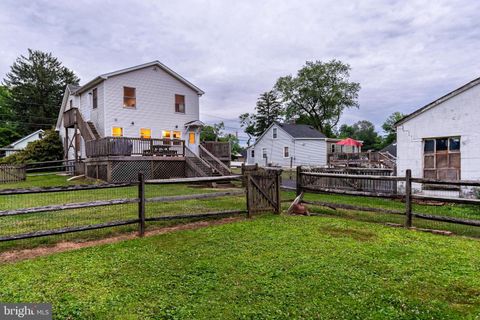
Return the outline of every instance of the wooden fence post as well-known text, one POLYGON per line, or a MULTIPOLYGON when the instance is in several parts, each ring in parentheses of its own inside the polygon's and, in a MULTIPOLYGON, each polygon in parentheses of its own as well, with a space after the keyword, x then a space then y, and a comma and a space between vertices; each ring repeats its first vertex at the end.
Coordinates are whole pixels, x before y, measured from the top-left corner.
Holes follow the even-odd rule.
POLYGON ((410 228, 412 227, 412 196, 411 198, 412 192, 411 171, 412 170, 408 169, 406 171, 405 184, 406 182, 405 189, 405 200, 406 212, 405 223, 405 227, 410 228))
POLYGON ((247 218, 251 218, 251 210, 252 212, 251 203, 251 197, 252 197, 250 184, 250 178, 249 174, 245 172, 244 174, 243 181, 245 181, 246 195, 247 216, 247 218))
POLYGON ((276 171, 276 178, 275 176, 276 182, 275 180, 276 188, 276 204, 275 212, 276 214, 280 214, 281 212, 281 198, 280 194, 281 178, 282 170, 278 170, 280 171, 276 171))
POLYGON ((296 171, 296 194, 298 197, 301 193, 302 192, 301 187, 301 166, 297 166, 296 171))
POLYGON ((138 195, 139 201, 138 205, 139 227, 139 236, 144 236, 145 232, 145 180, 143 172, 139 172, 138 177, 138 195))

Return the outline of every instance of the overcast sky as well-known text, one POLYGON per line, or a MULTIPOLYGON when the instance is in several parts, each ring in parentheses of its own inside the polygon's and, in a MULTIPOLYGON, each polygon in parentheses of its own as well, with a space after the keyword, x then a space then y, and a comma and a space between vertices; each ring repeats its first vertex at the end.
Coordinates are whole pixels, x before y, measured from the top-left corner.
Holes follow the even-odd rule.
POLYGON ((345 112, 341 122, 352 123, 361 119, 371 120, 379 129, 385 118, 394 111, 408 113, 475 78, 480 76, 480 1, 355 1, 351 0, 319 1, 118 1, 64 1, 0 0, 0 77, 3 78, 15 58, 30 48, 52 52, 68 67, 74 70, 84 83, 99 74, 155 60, 159 60, 188 79, 207 93, 201 98, 201 119, 209 123, 225 120, 231 131, 239 127, 237 119, 240 113, 253 111, 258 94, 272 88, 278 77, 294 73, 308 60, 329 60, 335 58, 352 65, 351 78, 361 84, 360 109, 345 112))

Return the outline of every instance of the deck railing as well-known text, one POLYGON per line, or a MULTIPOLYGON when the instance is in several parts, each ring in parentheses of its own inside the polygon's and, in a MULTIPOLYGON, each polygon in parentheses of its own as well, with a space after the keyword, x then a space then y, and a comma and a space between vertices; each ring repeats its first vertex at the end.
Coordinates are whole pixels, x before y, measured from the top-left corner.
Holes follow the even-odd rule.
POLYGON ((185 141, 177 139, 152 139, 123 137, 106 137, 95 140, 87 141, 85 143, 87 157, 124 156, 150 156, 173 157, 184 157, 185 153, 185 141))
POLYGON ((347 153, 332 153, 328 154, 328 164, 333 165, 345 165, 364 164, 368 164, 377 165, 382 167, 393 168, 395 167, 395 160, 388 157, 380 152, 371 151, 369 152, 347 153))
POLYGON ((79 112, 77 108, 72 108, 64 112, 64 128, 72 128, 76 124, 79 131, 85 141, 87 141, 95 139, 95 135, 92 130, 87 123, 83 118, 81 112, 79 112))

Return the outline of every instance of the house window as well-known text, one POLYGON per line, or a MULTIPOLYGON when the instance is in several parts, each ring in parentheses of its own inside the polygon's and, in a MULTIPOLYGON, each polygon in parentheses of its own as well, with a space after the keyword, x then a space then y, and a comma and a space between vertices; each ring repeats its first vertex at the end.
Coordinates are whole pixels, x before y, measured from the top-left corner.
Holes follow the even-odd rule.
POLYGON ((185 113, 185 97, 184 95, 180 95, 176 94, 175 97, 175 112, 180 113, 185 113))
POLYGON ((267 149, 266 148, 262 148, 262 158, 266 159, 267 157, 267 149))
POLYGON ((70 109, 73 108, 73 100, 70 100, 69 103, 70 109))
POLYGON ((195 144, 195 134, 194 132, 190 132, 189 135, 189 144, 195 144))
POLYGON ((460 146, 460 137, 442 137, 440 138, 424 139, 424 178, 443 180, 459 180, 460 178, 461 159, 460 146))
POLYGON ((151 137, 151 129, 147 128, 141 128, 140 131, 140 137, 144 139, 150 139, 151 137))
POLYGON ((97 88, 94 88, 92 91, 92 108, 95 109, 98 107, 98 97, 97 88))
POLYGON ((254 150, 253 148, 251 151, 251 156, 253 159, 255 155, 254 150))
POLYGON ((273 128, 272 131, 272 135, 273 139, 276 139, 277 137, 277 128, 273 128))
POLYGON ((171 131, 163 130, 162 133, 162 138, 167 140, 165 140, 164 139, 163 144, 169 145, 170 143, 171 135, 171 131))
MULTIPOLYGON (((181 138, 181 131, 173 131, 173 139, 178 140, 182 139, 181 138)), ((176 145, 180 145, 182 143, 179 141, 174 141, 175 146, 176 145)))
POLYGON ((284 148, 284 158, 288 158, 289 156, 289 148, 290 147, 286 146, 284 148))
POLYGON ((123 137, 123 128, 121 127, 113 127, 112 130, 112 136, 115 137, 123 137))
POLYGON ((331 144, 331 153, 335 153, 335 144, 331 144))
POLYGON ((136 106, 136 89, 132 87, 123 87, 124 95, 124 107, 127 108, 135 108, 136 106))

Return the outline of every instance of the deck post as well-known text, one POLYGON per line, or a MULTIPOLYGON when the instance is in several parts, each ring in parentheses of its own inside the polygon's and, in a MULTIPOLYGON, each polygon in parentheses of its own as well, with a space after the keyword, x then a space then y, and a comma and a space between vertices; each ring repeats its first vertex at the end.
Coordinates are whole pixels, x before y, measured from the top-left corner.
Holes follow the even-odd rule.
POLYGON ((138 175, 138 195, 139 201, 138 205, 139 227, 139 237, 143 237, 145 233, 145 180, 143 172, 139 172, 138 175))
POLYGON ((302 191, 301 184, 301 172, 302 166, 298 165, 296 169, 296 195, 298 196, 300 195, 302 191))
POLYGON ((405 189, 405 202, 406 212, 405 223, 405 227, 410 228, 412 227, 412 196, 411 198, 412 192, 411 171, 412 170, 408 169, 406 171, 405 184, 406 182, 405 189))

